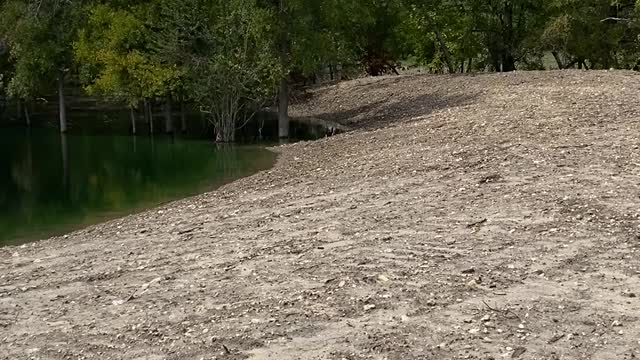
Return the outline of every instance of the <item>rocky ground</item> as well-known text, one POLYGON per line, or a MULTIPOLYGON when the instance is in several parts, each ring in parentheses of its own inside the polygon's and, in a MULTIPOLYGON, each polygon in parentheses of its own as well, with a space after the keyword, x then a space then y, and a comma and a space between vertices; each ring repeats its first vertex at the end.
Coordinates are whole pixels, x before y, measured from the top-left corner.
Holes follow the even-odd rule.
POLYGON ((356 130, 330 138, 275 148, 281 154, 275 167, 207 194, 35 244, 0 250, 0 357, 8 359, 588 359, 634 359, 640 356, 640 80, 636 73, 566 71, 459 76, 409 76, 357 80, 314 90, 308 103, 295 105, 294 114, 340 122, 356 130))

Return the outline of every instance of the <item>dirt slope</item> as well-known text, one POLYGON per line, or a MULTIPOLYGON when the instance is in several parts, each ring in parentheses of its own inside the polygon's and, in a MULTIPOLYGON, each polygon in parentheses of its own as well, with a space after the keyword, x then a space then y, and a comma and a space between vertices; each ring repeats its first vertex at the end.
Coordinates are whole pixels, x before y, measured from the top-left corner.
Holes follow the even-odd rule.
POLYGON ((640 357, 640 78, 631 72, 572 72, 448 76, 395 77, 361 80, 316 90, 310 103, 297 105, 294 113, 342 122, 360 130, 315 142, 284 146, 276 168, 236 182, 214 192, 34 245, 0 250, 0 358, 14 359, 628 359, 640 357))

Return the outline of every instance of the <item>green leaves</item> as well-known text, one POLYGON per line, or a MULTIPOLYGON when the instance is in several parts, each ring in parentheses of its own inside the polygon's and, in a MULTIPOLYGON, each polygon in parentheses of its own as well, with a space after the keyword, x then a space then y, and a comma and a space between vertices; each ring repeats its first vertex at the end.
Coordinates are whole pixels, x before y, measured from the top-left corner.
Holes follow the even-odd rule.
POLYGON ((77 63, 80 64, 80 74, 88 94, 97 94, 124 101, 133 107, 144 98, 169 94, 179 86, 183 74, 175 64, 163 64, 151 55, 145 45, 150 36, 150 31, 139 17, 137 8, 120 9, 100 4, 89 8, 89 17, 86 26, 81 29, 74 44, 74 52, 77 63))
POLYGON ((82 18, 81 1, 65 2, 49 0, 45 0, 35 3, 23 0, 11 0, 4 3, 0 8, 0 16, 3 20, 0 26, 0 34, 3 34, 10 49, 11 60, 14 64, 15 70, 8 87, 9 93, 15 97, 26 98, 34 96, 51 87, 55 80, 70 69, 72 62, 71 43, 76 33, 77 27, 82 18))

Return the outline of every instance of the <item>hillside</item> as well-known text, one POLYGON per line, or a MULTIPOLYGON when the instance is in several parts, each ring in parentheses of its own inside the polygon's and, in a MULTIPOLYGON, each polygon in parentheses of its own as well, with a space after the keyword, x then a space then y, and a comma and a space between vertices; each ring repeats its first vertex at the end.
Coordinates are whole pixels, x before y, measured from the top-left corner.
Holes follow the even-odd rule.
POLYGON ((219 190, 57 238, 22 247, 0 249, 0 356, 9 359, 475 359, 630 359, 640 356, 640 190, 640 79, 635 73, 566 71, 457 76, 415 76, 362 79, 313 90, 309 102, 295 105, 292 114, 336 121, 354 130, 318 141, 287 145, 274 149, 281 154, 275 168, 227 185, 219 190))

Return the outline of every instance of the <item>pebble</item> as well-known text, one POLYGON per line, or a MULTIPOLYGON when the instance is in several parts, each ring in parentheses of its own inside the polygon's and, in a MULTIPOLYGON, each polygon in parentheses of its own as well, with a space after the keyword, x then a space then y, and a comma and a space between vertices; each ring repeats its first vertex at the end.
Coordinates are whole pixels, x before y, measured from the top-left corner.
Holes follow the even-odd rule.
POLYGON ((376 305, 374 304, 368 304, 364 306, 364 310, 367 311, 368 311, 372 310, 376 308, 376 305))

